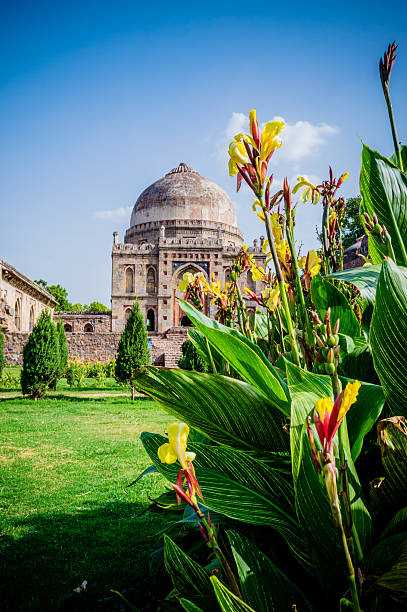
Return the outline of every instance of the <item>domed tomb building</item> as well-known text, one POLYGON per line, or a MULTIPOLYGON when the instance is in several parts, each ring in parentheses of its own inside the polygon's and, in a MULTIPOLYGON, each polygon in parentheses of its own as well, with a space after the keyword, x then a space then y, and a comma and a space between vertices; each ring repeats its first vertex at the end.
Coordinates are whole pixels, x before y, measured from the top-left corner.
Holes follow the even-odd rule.
MULTIPOLYGON (((185 272, 195 273, 200 272, 209 280, 213 277, 223 285, 229 280, 230 267, 243 244, 243 236, 237 226, 233 204, 225 192, 213 182, 203 177, 196 170, 182 163, 143 191, 135 203, 131 216, 130 226, 125 234, 124 243, 119 243, 117 231, 113 234, 112 265, 112 332, 122 332, 136 296, 145 314, 148 329, 153 334, 159 335, 174 327, 187 326, 189 322, 179 306, 177 298, 182 297, 178 288, 185 272)), ((260 246, 255 239, 253 248, 247 249, 264 265, 260 238, 260 246)), ((249 273, 242 276, 241 284, 256 291, 256 284, 249 273)), ((209 300, 205 306, 205 313, 211 315, 209 300)))

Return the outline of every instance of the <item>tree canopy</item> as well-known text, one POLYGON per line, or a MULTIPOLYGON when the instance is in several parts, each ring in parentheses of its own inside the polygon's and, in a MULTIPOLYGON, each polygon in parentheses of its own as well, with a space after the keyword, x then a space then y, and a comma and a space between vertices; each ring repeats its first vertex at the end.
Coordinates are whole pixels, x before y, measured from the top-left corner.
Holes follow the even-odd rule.
POLYGON ((57 301, 55 311, 85 311, 89 312, 100 311, 108 311, 111 309, 100 302, 96 301, 91 302, 89 305, 83 305, 79 303, 71 303, 68 298, 68 291, 59 284, 55 285, 50 285, 43 279, 33 281, 38 285, 53 295, 57 301))

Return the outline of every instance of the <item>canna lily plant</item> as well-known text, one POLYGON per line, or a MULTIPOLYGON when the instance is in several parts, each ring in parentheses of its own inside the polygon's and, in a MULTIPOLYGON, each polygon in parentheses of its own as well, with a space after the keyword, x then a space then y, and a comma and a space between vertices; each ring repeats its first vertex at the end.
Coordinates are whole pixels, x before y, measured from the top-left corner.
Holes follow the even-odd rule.
MULTIPOLYGON (((227 286, 221 287, 215 279, 187 277, 181 286, 186 298, 179 303, 194 326, 191 338, 204 359, 225 363, 222 369, 209 368, 210 374, 151 366, 137 375, 136 387, 181 421, 168 427, 168 439, 158 434, 143 433, 142 442, 154 466, 171 484, 180 508, 179 522, 170 521, 164 543, 164 564, 175 586, 164 603, 169 609, 201 611, 342 610, 372 612, 405 610, 407 595, 405 563, 407 490, 407 285, 403 247, 406 252, 407 180, 402 164, 406 149, 401 146, 390 160, 364 146, 361 172, 362 210, 369 232, 370 265, 354 270, 342 270, 341 225, 347 209, 338 191, 348 174, 335 178, 331 169, 328 180, 315 185, 302 176, 292 191, 286 179, 282 189, 273 194, 269 167, 274 152, 284 144, 283 122, 270 122, 260 131, 255 111, 250 112, 250 133, 237 135, 229 147, 229 173, 237 178, 238 190, 245 183, 255 197, 254 208, 267 229, 266 264, 258 264, 245 247, 238 255, 227 286), (322 206, 322 250, 300 254, 295 242, 296 194, 301 192, 300 206, 322 206), (249 271, 262 289, 242 289, 259 307, 250 320, 241 290, 242 275, 249 271), (203 313, 207 299, 217 306, 216 321, 203 313)), ((381 75, 387 88, 395 51, 391 46, 382 61, 381 75)))

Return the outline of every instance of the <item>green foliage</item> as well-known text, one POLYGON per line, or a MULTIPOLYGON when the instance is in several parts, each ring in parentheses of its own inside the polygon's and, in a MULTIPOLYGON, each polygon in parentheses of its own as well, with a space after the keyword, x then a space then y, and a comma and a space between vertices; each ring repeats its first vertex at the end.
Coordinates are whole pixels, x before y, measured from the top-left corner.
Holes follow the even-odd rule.
POLYGON ((120 382, 127 382, 131 384, 132 388, 134 387, 134 380, 138 371, 150 363, 150 353, 148 347, 148 337, 144 320, 138 300, 136 300, 133 305, 131 313, 127 321, 119 343, 115 371, 115 377, 120 382))
POLYGON ((31 333, 23 350, 23 366, 21 374, 21 383, 23 394, 28 395, 33 399, 37 399, 43 396, 47 388, 52 382, 57 374, 60 366, 60 360, 59 339, 56 327, 52 320, 50 312, 45 310, 41 314, 31 333))
POLYGON ((390 260, 384 262, 377 286, 375 307, 370 332, 370 340, 375 368, 381 382, 389 406, 393 414, 407 416, 407 275, 390 260))
MULTIPOLYGON (((380 225, 385 225, 390 235, 396 260, 399 265, 407 266, 407 174, 403 173, 391 162, 379 153, 363 144, 361 176, 360 181, 362 201, 361 208, 362 213, 367 212, 371 219, 376 213, 380 225)), ((384 257, 387 253, 385 247, 376 237, 371 235, 369 239, 369 255, 373 263, 378 264, 382 262, 384 257)))
POLYGON ((200 372, 204 372, 208 371, 208 367, 206 362, 198 351, 194 345, 191 340, 186 340, 181 347, 182 355, 179 360, 178 366, 185 370, 192 370, 200 372))
POLYGON ((342 226, 342 238, 343 248, 346 249, 354 244, 358 238, 359 238, 364 234, 364 230, 360 215, 361 196, 356 197, 348 198, 346 202, 345 213, 345 217, 342 226))
POLYGON ((90 312, 97 311, 109 311, 110 309, 97 301, 92 302, 88 305, 83 305, 79 303, 71 303, 68 298, 68 291, 59 284, 55 285, 48 285, 46 281, 42 279, 33 281, 42 288, 46 290, 54 296, 57 301, 55 311, 86 311, 90 312))
POLYGON ((0 327, 0 378, 2 377, 5 364, 6 363, 4 353, 4 337, 1 326, 0 327))
POLYGON ((98 312, 98 311, 102 312, 107 311, 105 312, 110 311, 110 309, 100 302, 96 301, 92 302, 88 305, 84 305, 83 310, 90 312, 98 312))

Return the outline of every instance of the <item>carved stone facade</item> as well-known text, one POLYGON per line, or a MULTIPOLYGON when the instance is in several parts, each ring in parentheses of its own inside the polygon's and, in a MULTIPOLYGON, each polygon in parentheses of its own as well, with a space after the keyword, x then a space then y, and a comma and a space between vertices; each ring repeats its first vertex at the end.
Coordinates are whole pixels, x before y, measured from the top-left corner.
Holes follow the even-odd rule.
MULTIPOLYGON (((225 192, 216 184, 200 175, 186 164, 182 163, 144 190, 134 205, 129 228, 126 232, 123 243, 119 243, 117 231, 113 235, 112 262, 112 312, 56 312, 53 319, 61 318, 66 332, 70 356, 105 361, 116 356, 117 344, 136 297, 140 302, 147 324, 153 363, 174 367, 178 362, 181 344, 186 338, 186 326, 190 323, 178 305, 179 285, 185 272, 202 273, 208 280, 213 278, 224 285, 229 279, 231 265, 243 244, 243 237, 237 226, 233 204, 225 192)), ((56 302, 53 297, 8 265, 3 267, 2 279, 9 279, 4 287, 9 315, 7 327, 12 333, 6 340, 8 363, 21 363, 22 348, 27 338, 31 323, 30 314, 32 307, 34 314, 32 321, 36 321, 39 311, 47 305, 54 308, 56 302), (21 315, 16 314, 16 304, 21 302, 21 315)), ((258 263, 264 266, 265 257, 261 252, 263 237, 259 243, 256 239, 248 252, 253 253, 258 263)), ((241 288, 247 286, 255 292, 259 288, 249 272, 241 278, 241 288)), ((204 308, 207 315, 212 314, 209 300, 204 308)), ((255 303, 247 299, 247 307, 255 309, 255 303)))
MULTIPOLYGON (((178 287, 185 272, 197 273, 201 271, 208 280, 213 277, 223 285, 227 281, 231 265, 243 244, 243 236, 238 228, 232 203, 224 191, 212 181, 204 178, 186 164, 182 163, 144 191, 137 200, 131 216, 131 227, 126 231, 124 243, 118 243, 118 233, 114 233, 112 256, 112 331, 118 332, 123 330, 135 298, 139 299, 150 333, 162 334, 169 328, 187 325, 188 321, 178 304, 178 287)), ((259 245, 256 240, 254 246, 247 251, 253 253, 260 264, 264 264, 264 256, 261 252, 261 240, 259 245)), ((255 291, 257 286, 249 271, 249 278, 241 278, 242 287, 247 285, 255 291)), ((206 314, 211 314, 209 302, 206 308, 206 314)))
POLYGON ((4 260, 0 259, 0 324, 4 333, 29 332, 37 320, 42 310, 47 307, 53 310, 56 304, 56 300, 52 295, 32 281, 4 260))

